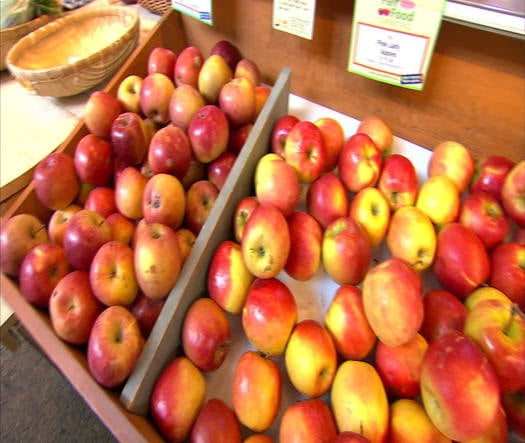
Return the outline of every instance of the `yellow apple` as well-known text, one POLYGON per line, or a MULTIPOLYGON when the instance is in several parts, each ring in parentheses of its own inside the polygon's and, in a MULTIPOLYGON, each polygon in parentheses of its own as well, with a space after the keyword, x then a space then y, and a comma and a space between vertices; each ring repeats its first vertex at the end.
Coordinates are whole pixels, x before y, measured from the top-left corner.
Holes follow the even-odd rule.
POLYGON ((381 379, 375 368, 367 362, 355 360, 347 360, 338 367, 331 389, 331 404, 339 432, 351 431, 363 435, 369 439, 371 443, 383 443, 387 441, 389 421, 389 406, 387 396, 381 379))
POLYGON ((421 210, 436 224, 444 224, 452 222, 456 220, 459 214, 460 206, 460 195, 458 189, 452 180, 447 176, 442 174, 429 177, 423 183, 420 188, 418 196, 416 200, 416 207, 421 210))
POLYGON ((407 262, 417 271, 421 271, 430 267, 433 262, 436 250, 437 240, 435 228, 429 217, 421 210, 413 206, 403 206, 394 212, 391 218, 386 238, 387 246, 391 255, 407 262))
POLYGON ((437 429, 428 416, 424 408, 420 403, 413 399, 402 398, 393 402, 390 407, 389 443, 451 443, 451 440, 445 436, 437 429))
POLYGON ((330 389, 337 367, 337 353, 332 339, 328 331, 323 325, 312 319, 306 319, 296 324, 292 332, 285 350, 285 365, 287 373, 292 384, 302 395, 312 398, 321 396, 330 389))
POLYGON ((477 305, 481 302, 485 300, 498 300, 502 301, 510 306, 512 305, 512 301, 501 291, 497 289, 490 286, 484 286, 476 289, 468 295, 466 299, 464 300, 464 304, 468 311, 471 311, 477 305))
POLYGON ((351 202, 349 214, 356 222, 359 222, 366 232, 372 247, 379 245, 383 240, 386 234, 390 221, 390 206, 385 196, 378 188, 370 186, 360 190, 351 202))

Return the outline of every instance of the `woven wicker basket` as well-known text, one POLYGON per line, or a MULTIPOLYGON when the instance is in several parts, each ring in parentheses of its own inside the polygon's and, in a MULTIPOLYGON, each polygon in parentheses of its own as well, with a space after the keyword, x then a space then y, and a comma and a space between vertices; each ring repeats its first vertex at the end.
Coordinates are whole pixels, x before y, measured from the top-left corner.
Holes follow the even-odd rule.
POLYGON ((23 37, 35 30, 55 19, 58 15, 43 15, 24 23, 0 30, 0 70, 5 70, 7 67, 5 61, 7 54, 12 47, 23 37))
POLYGON ((140 22, 136 12, 126 7, 99 7, 87 9, 55 20, 35 30, 18 41, 9 51, 6 58, 7 67, 16 79, 24 86, 40 95, 46 96, 63 97, 78 94, 95 86, 113 74, 128 57, 138 43, 140 22))
POLYGON ((139 4, 143 7, 158 15, 163 15, 168 12, 171 8, 171 2, 167 0, 139 0, 139 4))

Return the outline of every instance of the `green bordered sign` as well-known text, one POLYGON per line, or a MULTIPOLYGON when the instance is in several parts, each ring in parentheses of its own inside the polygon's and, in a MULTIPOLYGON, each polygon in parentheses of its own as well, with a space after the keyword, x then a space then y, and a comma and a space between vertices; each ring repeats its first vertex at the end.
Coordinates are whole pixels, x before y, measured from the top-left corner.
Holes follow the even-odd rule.
POLYGON ((188 15, 205 23, 209 25, 213 25, 212 8, 212 0, 184 0, 180 1, 172 0, 171 1, 172 8, 188 15))
POLYGON ((423 89, 426 75, 446 5, 446 0, 356 0, 351 37, 348 71, 379 81, 411 89, 419 90, 423 89))

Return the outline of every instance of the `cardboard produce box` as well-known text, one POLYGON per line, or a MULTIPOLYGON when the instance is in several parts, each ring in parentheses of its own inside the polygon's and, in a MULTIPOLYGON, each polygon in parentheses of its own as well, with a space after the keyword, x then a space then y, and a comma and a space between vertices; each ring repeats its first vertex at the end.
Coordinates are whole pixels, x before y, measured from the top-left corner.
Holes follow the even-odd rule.
MULTIPOLYGON (((22 324, 42 350, 119 441, 148 442, 164 441, 148 415, 149 396, 154 383, 160 371, 178 351, 180 322, 189 304, 204 292, 206 270, 212 253, 219 241, 230 227, 231 214, 240 195, 249 191, 255 165, 262 152, 266 152, 273 122, 287 111, 291 72, 285 68, 279 76, 266 103, 254 125, 253 129, 227 180, 211 213, 181 271, 178 281, 168 297, 156 324, 147 341, 136 368, 123 388, 107 389, 97 384, 89 372, 84 347, 74 347, 64 342, 54 333, 47 311, 33 306, 21 294, 15 279, 0 275, 2 297, 6 300, 22 324)), ((150 52, 156 45, 170 48, 178 53, 189 44, 185 37, 179 12, 171 11, 162 18, 146 40, 136 49, 104 90, 114 95, 122 79, 131 74, 146 75, 147 59, 150 52)), ((41 205, 36 196, 34 185, 32 181, 20 194, 5 214, 6 219, 19 213, 31 213, 44 222, 48 221, 52 212, 41 205)), ((78 141, 89 132, 82 121, 57 150, 73 154, 78 141)))

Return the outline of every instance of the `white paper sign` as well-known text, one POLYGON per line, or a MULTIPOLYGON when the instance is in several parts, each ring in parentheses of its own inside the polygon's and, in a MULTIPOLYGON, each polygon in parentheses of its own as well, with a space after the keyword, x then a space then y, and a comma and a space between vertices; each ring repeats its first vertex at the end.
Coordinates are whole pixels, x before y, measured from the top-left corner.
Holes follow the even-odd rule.
POLYGON ((315 0, 275 0, 273 7, 273 28, 282 31, 304 38, 311 40, 313 35, 313 28, 316 4, 315 0))
POLYGON ((186 14, 203 22, 209 25, 213 25, 212 6, 212 0, 191 0, 181 1, 171 0, 172 8, 186 14))
POLYGON ((412 89, 422 89, 441 22, 444 9, 446 4, 445 0, 357 0, 355 7, 349 58, 348 71, 362 75, 380 81, 412 89))

